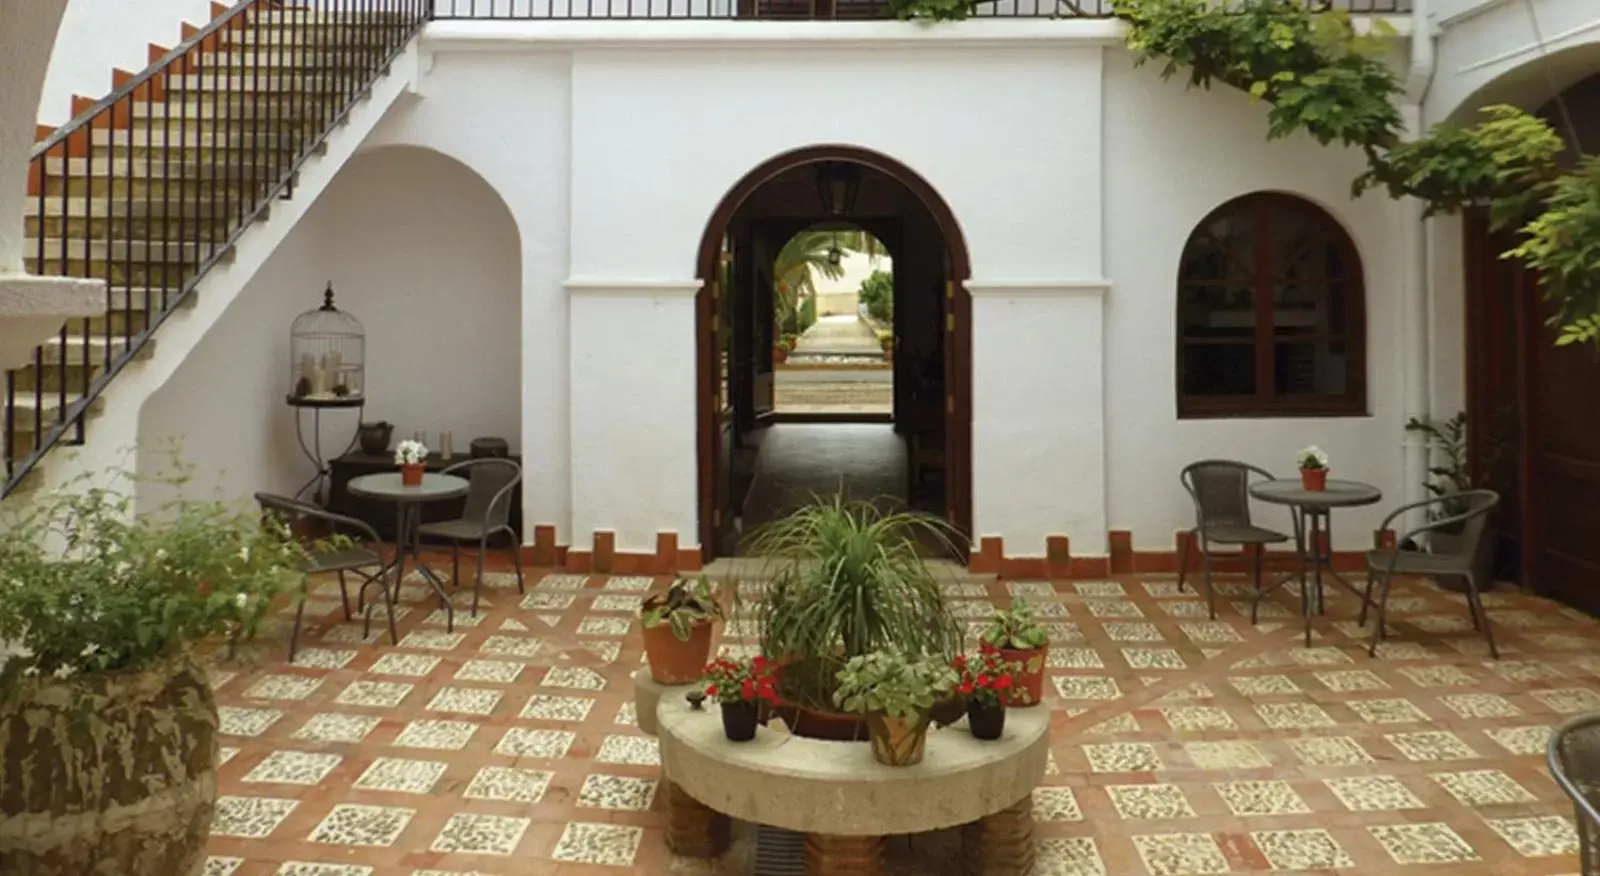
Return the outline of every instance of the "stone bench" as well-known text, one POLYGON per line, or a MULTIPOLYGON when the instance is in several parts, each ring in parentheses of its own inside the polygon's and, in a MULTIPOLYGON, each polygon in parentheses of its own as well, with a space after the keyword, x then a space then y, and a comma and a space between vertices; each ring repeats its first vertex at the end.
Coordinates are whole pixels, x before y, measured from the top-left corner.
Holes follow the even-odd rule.
POLYGON ((1004 735, 997 741, 974 740, 962 722, 929 733, 923 763, 904 768, 878 764, 866 742, 840 742, 791 736, 785 732, 759 727, 754 741, 735 743, 725 739, 717 705, 694 710, 682 695, 692 688, 654 685, 644 670, 635 680, 640 727, 658 735, 669 815, 668 844, 676 854, 700 858, 718 857, 728 849, 731 818, 805 833, 808 872, 833 876, 877 876, 883 872, 884 837, 962 827, 964 872, 978 876, 1025 876, 1033 860, 1031 791, 1042 781, 1048 758, 1050 711, 1044 706, 1009 711, 1004 735))

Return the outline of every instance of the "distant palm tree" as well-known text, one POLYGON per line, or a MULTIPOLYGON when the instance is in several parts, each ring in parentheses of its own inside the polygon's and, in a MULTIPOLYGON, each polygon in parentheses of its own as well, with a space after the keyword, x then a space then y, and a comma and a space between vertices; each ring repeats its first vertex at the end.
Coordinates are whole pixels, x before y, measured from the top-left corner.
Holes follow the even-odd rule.
POLYGON ((795 235, 781 249, 774 263, 773 274, 775 291, 774 302, 775 311, 780 315, 793 313, 803 299, 816 293, 815 278, 816 274, 831 280, 840 279, 844 273, 842 266, 833 264, 828 256, 836 244, 841 250, 846 249, 844 238, 834 232, 808 230, 795 235))

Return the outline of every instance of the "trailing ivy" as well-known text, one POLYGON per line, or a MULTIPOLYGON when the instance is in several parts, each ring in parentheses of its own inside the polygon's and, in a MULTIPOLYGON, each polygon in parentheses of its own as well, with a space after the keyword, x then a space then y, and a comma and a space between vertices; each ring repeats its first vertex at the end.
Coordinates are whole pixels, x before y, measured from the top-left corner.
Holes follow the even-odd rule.
POLYGON ((1414 197, 1426 202, 1428 215, 1456 212, 1475 205, 1487 205, 1494 228, 1517 227, 1521 243, 1503 256, 1519 259, 1538 273, 1541 291, 1554 307, 1551 323, 1559 328, 1557 343, 1600 342, 1600 161, 1589 159, 1576 171, 1563 173, 1558 162, 1565 145, 1548 123, 1512 106, 1487 107, 1482 122, 1469 126, 1439 124, 1418 140, 1404 143, 1398 105, 1404 86, 1382 55, 1384 28, 1378 20, 1374 35, 1358 36, 1347 13, 1311 8, 1301 0, 1235 0, 1224 7, 1209 0, 1111 0, 1114 13, 1129 24, 1128 44, 1138 64, 1162 58, 1164 79, 1187 69, 1190 87, 1209 88, 1214 81, 1233 86, 1269 104, 1269 139, 1303 132, 1326 146, 1334 143, 1363 150, 1369 168, 1352 183, 1353 194, 1380 187, 1393 197, 1414 197))

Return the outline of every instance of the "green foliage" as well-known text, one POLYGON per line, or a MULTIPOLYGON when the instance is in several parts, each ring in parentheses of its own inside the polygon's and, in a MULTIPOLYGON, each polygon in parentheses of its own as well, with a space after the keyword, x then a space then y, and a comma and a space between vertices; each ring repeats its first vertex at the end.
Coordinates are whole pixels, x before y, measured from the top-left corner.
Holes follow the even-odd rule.
POLYGON ((845 659, 880 650, 934 656, 945 663, 960 650, 961 633, 946 604, 937 580, 922 558, 920 543, 947 547, 951 529, 938 518, 902 512, 886 512, 869 503, 847 501, 837 496, 818 500, 757 530, 750 539, 749 554, 765 558, 763 578, 770 582, 765 598, 754 610, 765 656, 779 661, 808 664, 784 673, 783 684, 789 699, 809 705, 826 704, 838 668, 845 659))
POLYGON ((1555 308, 1549 321, 1560 328, 1556 343, 1561 346, 1585 342, 1600 344, 1600 157, 1587 157, 1576 171, 1558 178, 1541 214, 1524 226, 1522 243, 1505 255, 1520 259, 1537 274, 1540 291, 1555 308))
MULTIPOLYGON (((1423 485, 1433 496, 1447 496, 1473 488, 1467 460, 1467 417, 1463 411, 1446 421, 1439 422, 1412 417, 1405 425, 1405 431, 1423 435, 1435 457, 1428 470, 1431 479, 1423 485)), ((1430 514, 1433 519, 1440 519, 1461 513, 1464 508, 1454 503, 1445 503, 1431 510, 1430 514)))
POLYGON ((1047 634, 1037 622, 1037 615, 1032 605, 1026 599, 1014 598, 1009 609, 997 609, 982 636, 982 641, 995 648, 1029 650, 1043 647, 1048 641, 1047 634))
POLYGON ((1351 192, 1358 196, 1370 188, 1382 186, 1392 198, 1415 197, 1427 202, 1427 215, 1457 212, 1471 206, 1488 203, 1491 208, 1493 225, 1498 228, 1526 220, 1550 193, 1558 171, 1557 160, 1565 145, 1548 123, 1512 106, 1497 105, 1483 108, 1484 121, 1469 127, 1445 123, 1435 126, 1425 138, 1395 146, 1371 157, 1368 170, 1354 181, 1351 192))
POLYGON ((1355 35, 1348 14, 1308 8, 1302 0, 1240 0, 1222 7, 1210 0, 1112 0, 1113 13, 1130 24, 1128 43, 1139 65, 1153 58, 1165 58, 1162 74, 1165 79, 1186 68, 1191 87, 1208 88, 1215 81, 1236 87, 1269 104, 1269 137, 1277 139, 1303 130, 1322 144, 1337 143, 1358 147, 1395 142, 1402 125, 1395 99, 1404 91, 1396 74, 1381 58, 1381 41, 1355 35))
POLYGON ((836 674, 837 687, 833 694, 833 703, 845 711, 859 714, 880 713, 893 717, 907 719, 926 715, 936 702, 944 698, 957 683, 959 677, 946 658, 925 656, 911 657, 893 649, 852 656, 836 674))
POLYGON ((890 0, 890 8, 898 19, 906 20, 947 21, 963 20, 969 17, 972 10, 973 0, 890 0))
POLYGON ((1303 132, 1324 144, 1337 143, 1363 150, 1370 167, 1352 183, 1356 194, 1379 186, 1395 197, 1414 196, 1426 202, 1429 215, 1487 203, 1495 227, 1520 225, 1521 243, 1507 253, 1538 273, 1541 292, 1554 307, 1550 322, 1560 328, 1556 344, 1600 343, 1600 161, 1589 159, 1575 172, 1562 174, 1556 162, 1563 145, 1547 123, 1510 106, 1489 107, 1484 121, 1469 127, 1440 125, 1414 143, 1401 143, 1402 122, 1395 104, 1404 93, 1398 77, 1381 56, 1379 41, 1355 34, 1348 15, 1294 0, 1238 0, 1223 5, 1207 0, 1111 0, 1114 12, 1130 24, 1128 43, 1138 63, 1161 57, 1164 78, 1186 68, 1191 86, 1205 88, 1220 80, 1269 103, 1269 139, 1303 132))
POLYGON ((798 312, 801 302, 816 295, 815 276, 836 280, 844 275, 842 266, 832 264, 829 258, 830 251, 836 244, 843 250, 847 241, 831 231, 808 230, 797 234, 784 244, 775 259, 772 272, 774 287, 773 303, 775 316, 780 327, 789 332, 798 333, 798 312))
MULTIPOLYGON (((21 677, 48 676, 65 679, 84 674, 140 669, 182 653, 187 646, 216 633, 251 638, 271 608, 272 600, 296 581, 307 555, 279 521, 262 519, 258 511, 221 502, 182 498, 134 515, 131 474, 116 471, 103 478, 84 478, 10 508, 0 528, 0 640, 20 644, 27 652, 6 662, 0 673, 0 689, 10 689, 21 677)), ((167 479, 170 486, 184 487, 186 475, 167 479)))
POLYGON ((800 306, 797 321, 797 333, 802 334, 814 325, 818 321, 817 296, 813 294, 805 297, 800 306))
POLYGON ((886 323, 893 320, 894 292, 893 274, 875 269, 860 285, 858 294, 861 302, 866 308, 870 316, 875 320, 886 323))
POLYGON ((675 637, 684 642, 689 640, 696 625, 723 617, 716 591, 705 575, 695 579, 678 579, 665 592, 646 597, 641 607, 641 618, 644 628, 654 628, 664 623, 669 625, 675 637))

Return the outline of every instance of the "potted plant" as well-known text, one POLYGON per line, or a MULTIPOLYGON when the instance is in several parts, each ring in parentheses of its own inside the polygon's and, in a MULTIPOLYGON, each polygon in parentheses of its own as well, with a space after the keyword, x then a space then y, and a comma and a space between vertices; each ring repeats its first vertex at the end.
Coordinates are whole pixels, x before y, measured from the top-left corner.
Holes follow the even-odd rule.
POLYGON ((892 331, 888 330, 880 330, 876 333, 886 360, 892 359, 894 347, 894 335, 892 331))
POLYGON ((85 479, 29 499, 0 523, 0 640, 19 646, 0 668, 0 823, 28 828, 0 831, 0 870, 49 876, 113 873, 123 876, 197 874, 203 865, 217 790, 218 712, 207 670, 195 657, 191 646, 215 633, 248 639, 273 608, 272 599, 293 582, 307 555, 278 522, 262 520, 258 512, 216 502, 176 499, 136 515, 126 475, 116 474, 115 482, 85 479))
POLYGON ((763 598, 749 613, 757 625, 763 655, 782 666, 780 712, 795 734, 832 739, 865 739, 866 728, 859 716, 836 711, 834 695, 838 671, 852 658, 882 650, 937 656, 946 662, 961 650, 961 631, 946 604, 938 582, 922 557, 924 546, 950 545, 949 526, 939 519, 920 514, 886 511, 868 502, 848 502, 839 496, 815 501, 753 532, 746 554, 764 558, 763 578, 769 582, 763 598))
POLYGON ((958 679, 955 691, 966 699, 966 711, 969 729, 975 738, 986 740, 998 740, 1003 732, 1006 713, 1005 697, 1015 686, 1022 665, 1007 660, 996 651, 984 651, 974 656, 958 655, 952 663, 958 679))
POLYGON ((700 679, 711 650, 713 621, 723 616, 716 592, 704 575, 696 579, 679 579, 664 592, 646 597, 641 608, 644 645, 652 677, 658 683, 668 685, 691 684, 700 679))
POLYGON ((893 766, 907 766, 920 763, 923 759, 930 709, 956 685, 957 676, 947 659, 926 656, 910 657, 898 651, 885 650, 852 657, 837 674, 838 684, 833 696, 836 705, 848 712, 864 715, 868 725, 873 755, 880 763, 893 766))
POLYGON ((748 660, 717 659, 704 668, 705 696, 719 702, 726 739, 733 741, 748 741, 754 737, 762 706, 775 706, 778 701, 776 689, 776 668, 762 656, 758 655, 748 660))
POLYGON ((425 445, 419 441, 409 439, 400 441, 396 446, 394 458, 401 471, 402 486, 419 486, 422 482, 429 451, 425 445))
POLYGON ((782 364, 786 363, 791 348, 789 339, 785 338, 780 338, 773 344, 773 364, 782 364))
POLYGON ((1000 609, 995 612, 981 639, 981 650, 996 652, 1005 661, 1020 664, 1013 683, 1001 696, 1005 705, 1015 707, 1035 706, 1042 701, 1044 670, 1048 653, 1048 638, 1043 628, 1037 623, 1035 611, 1030 603, 1020 598, 1014 598, 1009 609, 1000 609))
POLYGON ((1325 491, 1329 464, 1329 459, 1326 453, 1316 446, 1310 446, 1300 451, 1297 457, 1303 488, 1308 491, 1325 491))

